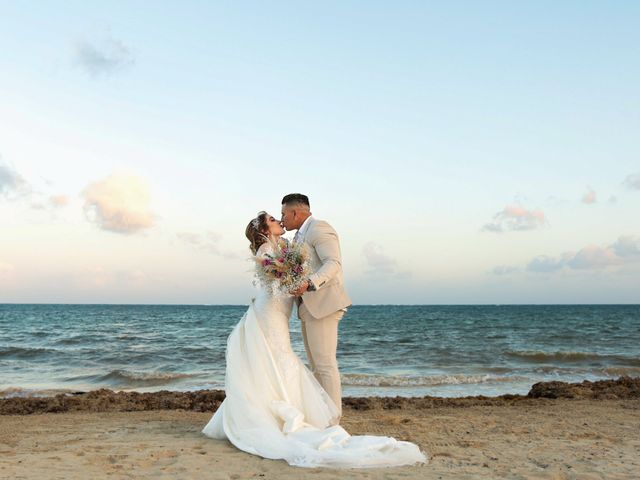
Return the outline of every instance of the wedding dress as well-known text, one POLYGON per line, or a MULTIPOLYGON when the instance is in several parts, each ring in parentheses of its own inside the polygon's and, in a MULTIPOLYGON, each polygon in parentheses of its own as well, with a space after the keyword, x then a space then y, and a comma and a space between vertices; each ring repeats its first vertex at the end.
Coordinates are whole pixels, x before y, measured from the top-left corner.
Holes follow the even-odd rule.
MULTIPOLYGON (((225 387, 226 398, 202 431, 204 435, 216 439, 227 439, 242 451, 270 459, 284 459, 292 466, 313 467, 355 468, 408 465, 427 462, 427 458, 415 444, 382 436, 352 436, 336 423, 339 416, 337 407, 310 371, 292 349, 289 332, 289 320, 293 306, 293 297, 274 296, 262 287, 227 339, 225 387)), ((265 243, 257 253, 261 256, 270 249, 265 243)))

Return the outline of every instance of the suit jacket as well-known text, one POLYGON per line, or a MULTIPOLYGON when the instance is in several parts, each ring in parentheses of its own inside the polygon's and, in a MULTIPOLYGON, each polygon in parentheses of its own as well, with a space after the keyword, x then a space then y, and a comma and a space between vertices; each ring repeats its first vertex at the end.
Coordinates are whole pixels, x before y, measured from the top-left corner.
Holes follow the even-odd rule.
POLYGON ((337 233, 327 222, 313 218, 311 218, 309 224, 298 241, 306 243, 310 256, 310 264, 314 273, 310 275, 309 279, 315 287, 316 291, 308 291, 303 294, 302 300, 310 314, 315 318, 321 318, 352 305, 351 300, 345 290, 344 285, 341 254, 339 240, 337 233))

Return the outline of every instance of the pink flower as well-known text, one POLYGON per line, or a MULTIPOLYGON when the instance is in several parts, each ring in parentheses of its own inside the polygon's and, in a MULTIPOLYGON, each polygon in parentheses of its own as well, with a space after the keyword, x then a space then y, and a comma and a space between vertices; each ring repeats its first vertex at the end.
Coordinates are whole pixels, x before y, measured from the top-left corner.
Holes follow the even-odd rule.
POLYGON ((267 266, 272 264, 272 261, 269 259, 264 259, 262 262, 263 266, 267 266))

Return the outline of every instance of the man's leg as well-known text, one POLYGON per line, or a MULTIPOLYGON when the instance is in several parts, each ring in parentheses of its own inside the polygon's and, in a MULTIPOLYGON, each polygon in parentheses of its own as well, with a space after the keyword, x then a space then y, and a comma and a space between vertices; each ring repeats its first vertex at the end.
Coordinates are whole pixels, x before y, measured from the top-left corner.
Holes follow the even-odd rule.
POLYGON ((342 409, 342 398, 340 375, 336 357, 338 330, 338 324, 345 312, 339 311, 320 319, 313 318, 303 304, 300 313, 303 325, 305 339, 305 346, 313 359, 313 372, 316 378, 336 405, 341 415, 342 409))

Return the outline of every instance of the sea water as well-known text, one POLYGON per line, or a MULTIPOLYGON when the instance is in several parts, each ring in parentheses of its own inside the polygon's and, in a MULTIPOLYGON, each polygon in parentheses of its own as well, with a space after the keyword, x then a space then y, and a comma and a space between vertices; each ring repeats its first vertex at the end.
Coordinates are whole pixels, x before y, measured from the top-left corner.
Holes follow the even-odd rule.
MULTIPOLYGON (((640 375, 640 305, 575 305, 435 306, 352 306, 339 324, 338 359, 345 396, 416 396, 429 395, 450 397, 472 395, 526 394, 533 383, 541 381, 558 380, 571 382, 640 375)), ((60 392, 83 391, 100 388, 138 391, 224 389, 225 351, 227 336, 246 310, 246 306, 162 305, 86 305, 0 304, 0 396, 48 395, 60 392)), ((293 349, 307 362, 295 309, 290 321, 293 349)))

